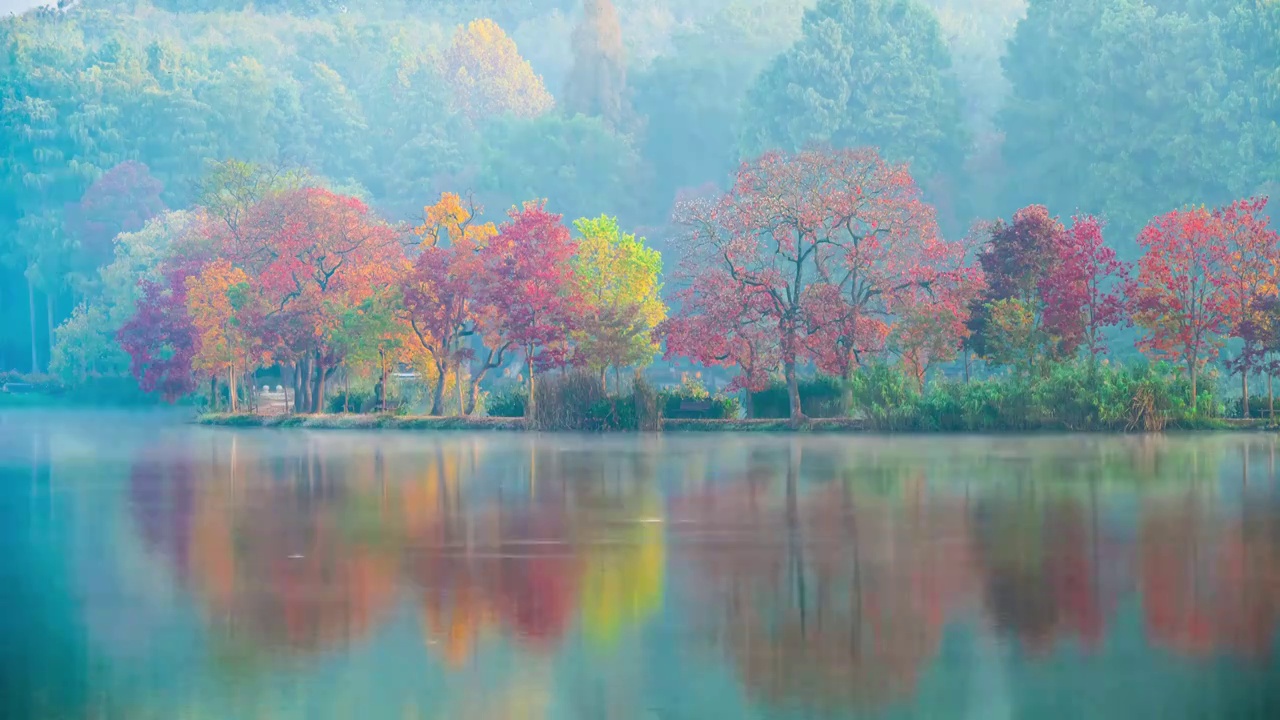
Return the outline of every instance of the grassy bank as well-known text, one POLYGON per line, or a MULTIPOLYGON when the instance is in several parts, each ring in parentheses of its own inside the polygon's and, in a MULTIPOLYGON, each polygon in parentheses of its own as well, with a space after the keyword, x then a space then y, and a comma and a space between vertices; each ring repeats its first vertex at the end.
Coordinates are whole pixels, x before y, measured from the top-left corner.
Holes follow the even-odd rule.
MULTIPOLYGON (((360 430, 380 429, 430 431, 522 431, 527 429, 526 422, 519 418, 406 416, 382 414, 352 414, 264 416, 245 414, 209 413, 198 416, 195 423, 207 426, 242 428, 274 428, 360 430)), ((661 426, 662 432, 700 433, 717 432, 752 433, 849 433, 886 431, 860 419, 832 418, 810 418, 796 426, 783 419, 664 419, 661 426)), ((1166 429, 1179 431, 1267 430, 1272 429, 1265 420, 1206 419, 1197 423, 1183 422, 1166 429)), ((1047 426, 1033 429, 985 430, 988 435, 1006 432, 1068 432, 1062 427, 1047 426)), ((934 432, 942 434, 964 431, 906 429, 898 432, 934 432)), ((1124 433, 1113 430, 1093 432, 1124 433)))
MULTIPOLYGON (((489 430, 514 431, 526 429, 526 422, 520 418, 407 416, 383 414, 338 414, 263 416, 247 414, 207 413, 197 417, 195 423, 207 426, 242 428, 281 428, 350 430, 383 429, 436 431, 465 430, 474 431, 489 430)), ((866 429, 862 421, 853 419, 815 418, 807 420, 798 426, 792 426, 787 420, 771 419, 750 420, 734 419, 665 419, 660 430, 667 432, 854 432, 866 429)))
POLYGON ((439 417, 380 414, 338 414, 266 416, 235 413, 205 413, 196 418, 196 424, 208 426, 247 428, 277 428, 350 430, 383 429, 431 431, 523 430, 525 425, 523 419, 513 418, 466 417, 439 417))

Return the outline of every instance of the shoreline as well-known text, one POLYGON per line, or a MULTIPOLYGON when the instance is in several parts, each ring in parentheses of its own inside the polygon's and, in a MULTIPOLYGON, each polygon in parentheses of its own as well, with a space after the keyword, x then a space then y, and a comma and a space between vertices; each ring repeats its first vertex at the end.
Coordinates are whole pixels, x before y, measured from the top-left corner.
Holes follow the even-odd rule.
MULTIPOLYGON (((385 414, 334 414, 265 416, 239 413, 205 413, 193 418, 193 424, 209 427, 260 429, 447 431, 481 431, 536 432, 528 429, 523 418, 404 416, 385 414)), ((672 419, 663 419, 661 430, 648 432, 706 433, 717 432, 740 433, 781 433, 947 435, 1065 434, 1078 433, 1106 435, 1140 435, 1154 432, 1097 429, 1079 430, 1059 428, 962 430, 897 430, 872 428, 862 419, 812 418, 795 427, 787 419, 721 420, 672 419)), ((1160 432, 1190 433, 1203 432, 1273 432, 1277 429, 1265 420, 1212 419, 1197 427, 1180 427, 1173 425, 1160 432)), ((605 434, 647 432, 641 431, 614 431, 605 434)))

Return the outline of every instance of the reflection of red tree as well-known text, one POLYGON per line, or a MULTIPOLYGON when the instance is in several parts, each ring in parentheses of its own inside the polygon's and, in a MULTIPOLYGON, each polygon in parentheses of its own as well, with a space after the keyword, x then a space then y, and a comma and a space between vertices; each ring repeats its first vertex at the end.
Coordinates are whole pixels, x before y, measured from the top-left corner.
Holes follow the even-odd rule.
MULTIPOLYGON (((396 584, 393 559, 344 537, 334 509, 308 498, 299 504, 297 495, 268 490, 248 504, 235 520, 235 529, 224 523, 228 537, 224 540, 211 539, 230 550, 230 559, 222 563, 231 571, 230 591, 209 595, 211 616, 227 618, 237 636, 274 647, 286 647, 296 651, 313 651, 332 646, 341 647, 366 634, 393 597, 396 584)), ((215 568, 217 563, 194 564, 197 585, 213 585, 202 570, 215 568)), ((198 527, 212 529, 218 525, 199 523, 198 527)), ((211 544, 200 538, 201 545, 211 544)))
POLYGON ((1077 637, 1087 648, 1096 648, 1103 638, 1107 616, 1118 602, 1119 590, 1103 582, 1097 558, 1113 555, 1119 549, 1109 547, 1098 531, 1090 509, 1074 499, 1053 499, 1045 503, 995 498, 978 510, 985 517, 974 537, 986 580, 985 602, 998 627, 1018 638, 1026 648, 1038 655, 1047 655, 1062 638, 1077 637))
POLYGON ((498 582, 499 606, 502 619, 522 640, 541 650, 549 650, 558 642, 569 626, 575 611, 580 565, 569 540, 563 509, 535 508, 529 513, 503 518, 498 582))
POLYGON ((483 633, 499 623, 528 646, 545 653, 553 650, 573 621, 581 566, 568 533, 567 512, 562 504, 540 504, 514 511, 482 506, 464 508, 460 503, 441 503, 431 520, 418 523, 411 544, 419 549, 411 560, 415 580, 422 589, 424 626, 430 641, 443 642, 445 659, 456 667, 468 661, 483 633))
POLYGON ((264 469, 250 462, 238 462, 231 471, 210 464, 190 466, 186 461, 147 457, 134 474, 135 498, 163 478, 192 476, 189 487, 199 489, 184 502, 153 502, 138 508, 146 537, 158 536, 147 525, 182 530, 160 533, 158 542, 177 573, 202 604, 212 633, 220 640, 248 646, 259 652, 284 650, 308 652, 346 644, 368 632, 395 595, 394 559, 349 536, 342 526, 344 509, 356 500, 332 489, 310 490, 305 482, 295 485, 286 478, 273 478, 263 483, 264 469))
POLYGON ((1142 526, 1142 568, 1143 606, 1148 632, 1157 644, 1183 654, 1205 656, 1226 650, 1252 659, 1269 655, 1280 616, 1280 519, 1272 508, 1246 507, 1241 518, 1225 522, 1216 519, 1213 506, 1193 496, 1182 500, 1151 503, 1144 510, 1142 526))
POLYGON ((912 695, 922 667, 936 655, 948 610, 962 600, 970 581, 963 505, 934 501, 922 494, 906 500, 856 498, 839 485, 796 499, 793 506, 782 497, 772 501, 740 487, 724 489, 723 495, 681 499, 671 509, 675 520, 692 520, 700 534, 683 544, 697 588, 696 615, 709 631, 712 642, 730 654, 752 692, 775 704, 800 704, 823 708, 877 708, 912 695))
POLYGON ((187 545, 190 537, 194 503, 193 479, 194 469, 189 461, 180 457, 169 457, 159 454, 144 453, 132 466, 129 491, 132 511, 145 544, 152 549, 170 553, 170 558, 178 567, 179 574, 187 572, 187 545))
POLYGON ((1185 654, 1209 655, 1218 643, 1208 589, 1213 581, 1213 558, 1206 543, 1203 523, 1206 519, 1196 500, 1190 498, 1182 501, 1165 501, 1144 506, 1141 528, 1141 560, 1142 604, 1148 632, 1156 643, 1185 654))

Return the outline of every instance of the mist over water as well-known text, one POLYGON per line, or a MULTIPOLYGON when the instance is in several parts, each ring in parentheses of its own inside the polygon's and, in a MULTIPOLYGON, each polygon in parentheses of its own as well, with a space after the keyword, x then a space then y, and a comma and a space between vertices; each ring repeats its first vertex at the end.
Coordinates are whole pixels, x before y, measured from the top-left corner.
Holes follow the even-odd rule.
POLYGON ((20 717, 347 717, 356 710, 370 717, 696 718, 701 717, 1270 717, 1275 708, 1276 633, 1280 615, 1280 491, 1271 436, 965 438, 621 437, 316 432, 216 431, 180 425, 171 417, 0 413, 5 553, 13 569, 5 586, 5 699, 20 717))

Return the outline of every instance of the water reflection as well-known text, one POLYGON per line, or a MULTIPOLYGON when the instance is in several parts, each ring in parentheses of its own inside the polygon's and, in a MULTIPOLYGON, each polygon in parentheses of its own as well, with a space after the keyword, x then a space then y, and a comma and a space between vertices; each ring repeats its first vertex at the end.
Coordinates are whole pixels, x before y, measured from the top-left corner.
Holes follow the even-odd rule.
POLYGON ((17 676, 25 696, 79 698, 69 710, 46 702, 15 717, 350 717, 587 718, 1052 716, 1271 717, 1280 593, 1280 495, 1272 436, 977 438, 616 438, 204 431, 166 423, 71 424, 26 422, 0 446, 9 515, 22 506, 27 585, 44 588, 53 623, 82 646, 17 676))

